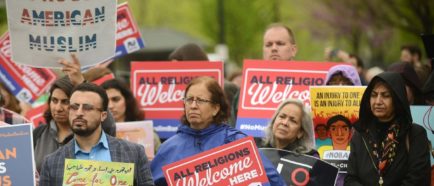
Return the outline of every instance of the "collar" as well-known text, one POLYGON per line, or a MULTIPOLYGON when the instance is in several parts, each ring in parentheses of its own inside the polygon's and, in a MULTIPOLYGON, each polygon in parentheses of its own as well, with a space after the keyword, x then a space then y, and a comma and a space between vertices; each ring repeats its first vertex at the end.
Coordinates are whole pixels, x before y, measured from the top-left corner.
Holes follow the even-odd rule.
MULTIPOLYGON (((102 131, 101 136, 99 140, 92 148, 92 149, 98 146, 101 146, 106 149, 109 149, 107 138, 107 137, 104 131, 102 131)), ((89 153, 90 152, 86 152, 81 149, 77 143, 77 142, 74 137, 74 144, 75 148, 73 149, 75 149, 74 154, 77 154, 79 152, 89 153)))

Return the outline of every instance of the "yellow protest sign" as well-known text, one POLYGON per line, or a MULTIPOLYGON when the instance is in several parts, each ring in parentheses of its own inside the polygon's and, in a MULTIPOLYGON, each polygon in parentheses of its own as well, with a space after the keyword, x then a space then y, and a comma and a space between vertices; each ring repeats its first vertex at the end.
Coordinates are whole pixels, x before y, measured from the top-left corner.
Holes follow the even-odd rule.
POLYGON ((134 164, 132 163, 111 162, 95 161, 88 160, 70 159, 65 159, 64 175, 63 180, 63 185, 66 186, 80 185, 85 186, 91 185, 94 186, 112 185, 113 186, 133 186, 134 176, 134 164))

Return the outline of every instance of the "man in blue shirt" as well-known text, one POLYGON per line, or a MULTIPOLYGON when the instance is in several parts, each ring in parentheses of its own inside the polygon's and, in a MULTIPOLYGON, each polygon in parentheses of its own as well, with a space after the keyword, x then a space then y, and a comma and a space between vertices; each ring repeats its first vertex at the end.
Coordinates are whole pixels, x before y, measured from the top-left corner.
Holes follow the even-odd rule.
POLYGON ((148 161, 143 147, 123 140, 117 139, 105 134, 101 128, 101 123, 107 116, 108 98, 105 90, 98 86, 91 83, 82 83, 75 88, 70 98, 69 113, 69 121, 74 135, 74 139, 60 149, 46 157, 42 166, 40 178, 40 185, 62 185, 64 170, 64 162, 65 158, 72 159, 79 159, 133 163, 135 164, 134 179, 134 185, 153 185, 153 183, 148 161))

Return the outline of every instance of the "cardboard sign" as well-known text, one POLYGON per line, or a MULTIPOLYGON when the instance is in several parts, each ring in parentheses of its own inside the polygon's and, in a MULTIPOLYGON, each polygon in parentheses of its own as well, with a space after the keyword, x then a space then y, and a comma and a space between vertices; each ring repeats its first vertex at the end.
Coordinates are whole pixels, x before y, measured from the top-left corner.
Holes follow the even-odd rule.
POLYGON ((43 124, 47 124, 47 123, 44 117, 44 113, 48 106, 47 104, 43 104, 38 106, 34 108, 33 108, 26 113, 26 118, 30 120, 33 124, 33 128, 37 128, 38 126, 43 124))
POLYGON ((316 146, 320 155, 320 158, 338 167, 341 174, 342 173, 346 173, 350 148, 349 144, 352 136, 352 131, 351 129, 354 122, 358 120, 361 99, 366 88, 365 86, 310 86, 312 115, 316 133, 316 146))
POLYGON ((271 148, 260 148, 264 155, 275 165, 277 170, 285 181, 286 185, 334 185, 338 174, 338 168, 326 162, 311 156, 296 153, 289 151, 279 149, 271 148))
POLYGON ((267 176, 262 164, 262 161, 255 143, 252 137, 247 137, 221 146, 195 155, 190 157, 170 164, 163 167, 163 171, 167 182, 169 186, 178 185, 261 185, 268 182, 267 176))
POLYGON ((428 139, 431 143, 431 151, 430 155, 431 159, 431 164, 433 167, 434 163, 434 106, 410 106, 413 122, 414 123, 420 125, 426 129, 427 131, 427 135, 428 139))
POLYGON ((116 137, 122 139, 135 143, 142 145, 145 149, 145 153, 146 153, 148 159, 151 160, 154 158, 154 138, 153 125, 152 121, 148 120, 150 121, 146 121, 126 122, 116 123, 116 137))
POLYGON ((48 67, 59 68, 63 66, 57 62, 62 58, 71 61, 70 53, 75 53, 83 67, 90 66, 107 60, 113 57, 115 53, 116 35, 116 15, 117 1, 110 0, 88 1, 57 1, 7 0, 7 15, 9 26, 9 30, 11 38, 12 56, 13 61, 20 64, 36 67, 48 67))
POLYGON ((7 32, 0 37, 0 80, 6 87, 9 90, 21 101, 32 103, 46 90, 47 90, 56 79, 56 75, 52 70, 43 68, 34 68, 27 66, 17 64, 12 61, 11 56, 11 45, 8 32, 7 32))
POLYGON ((324 84, 326 75, 330 67, 338 63, 318 62, 281 62, 271 61, 245 60, 243 68, 243 76, 240 94, 236 127, 247 134, 257 137, 262 137, 264 129, 280 103, 286 99, 291 98, 303 100, 306 105, 310 106, 310 99, 309 86, 324 84))
POLYGON ((35 172, 32 136, 32 129, 30 124, 21 124, 19 125, 9 125, 0 127, 0 181, 1 185, 35 185, 35 172))
POLYGON ((118 6, 117 13, 117 22, 116 45, 116 53, 115 57, 119 57, 136 51, 144 48, 144 43, 141 36, 140 30, 139 30, 135 21, 132 16, 131 11, 126 1, 125 3, 118 6))
POLYGON ((209 76, 215 78, 222 86, 224 81, 223 70, 223 62, 184 62, 131 62, 131 87, 134 95, 138 102, 139 107, 144 111, 147 119, 152 119, 154 123, 154 128, 158 133, 161 138, 168 138, 175 133, 180 122, 179 120, 183 113, 184 107, 183 101, 186 85, 193 79, 200 76, 209 76))
POLYGON ((96 186, 119 185, 133 185, 134 181, 134 163, 108 162, 87 160, 71 159, 65 159, 64 173, 63 180, 63 186, 74 186, 78 185, 87 186, 96 186))

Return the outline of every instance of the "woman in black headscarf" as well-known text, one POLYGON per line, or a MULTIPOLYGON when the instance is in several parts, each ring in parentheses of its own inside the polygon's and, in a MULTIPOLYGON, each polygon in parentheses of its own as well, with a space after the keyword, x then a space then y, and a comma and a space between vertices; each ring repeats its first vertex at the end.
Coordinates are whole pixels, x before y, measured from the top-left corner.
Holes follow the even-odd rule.
POLYGON ((390 72, 386 72, 375 76, 366 89, 361 101, 359 120, 354 126, 356 130, 350 144, 351 151, 348 166, 348 172, 344 185, 430 185, 430 158, 428 141, 426 131, 421 126, 412 123, 412 118, 408 102, 406 96, 405 84, 403 79, 398 73, 390 72))

